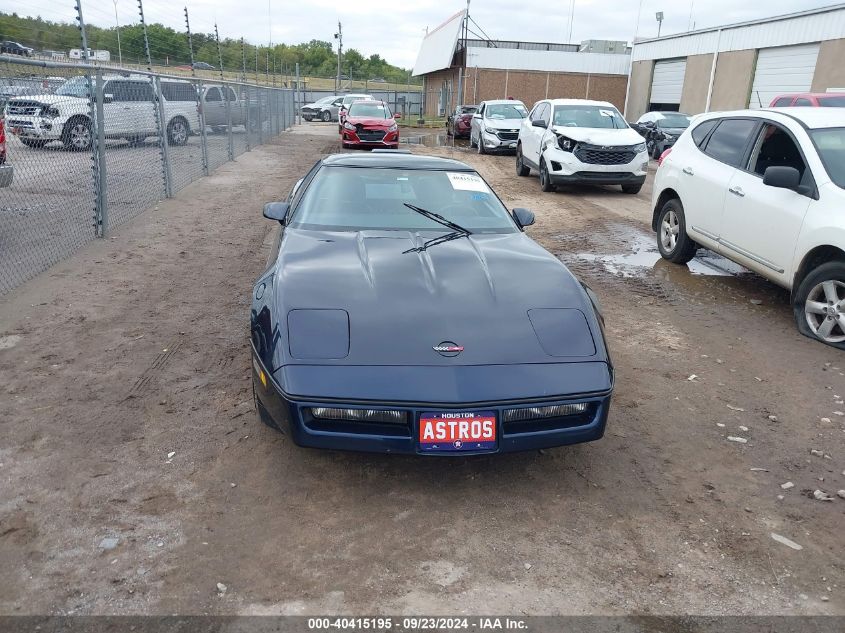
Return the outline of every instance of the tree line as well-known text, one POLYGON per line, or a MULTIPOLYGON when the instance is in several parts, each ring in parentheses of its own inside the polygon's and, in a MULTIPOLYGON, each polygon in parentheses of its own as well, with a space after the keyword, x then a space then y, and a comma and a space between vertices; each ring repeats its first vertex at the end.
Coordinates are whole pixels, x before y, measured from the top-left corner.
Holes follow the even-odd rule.
MULTIPOLYGON (((240 71, 245 62, 247 73, 254 73, 256 68, 256 52, 258 72, 263 75, 267 68, 278 73, 292 74, 298 62, 302 76, 323 77, 334 77, 337 70, 337 55, 331 42, 317 40, 295 45, 275 44, 271 47, 253 45, 247 42, 242 49, 240 39, 225 38, 220 40, 220 52, 225 70, 240 71)), ((12 40, 40 51, 56 51, 67 54, 70 49, 82 47, 77 25, 0 12, 0 40, 12 40)), ((154 65, 173 66, 190 64, 190 52, 186 33, 156 23, 146 25, 154 65)), ((380 78, 390 82, 405 83, 409 78, 409 71, 390 64, 377 53, 366 57, 354 49, 344 50, 341 73, 358 80, 380 78)), ((140 24, 120 26, 120 49, 125 63, 142 64, 146 61, 142 28, 140 24)), ((86 25, 86 33, 90 49, 109 51, 113 62, 117 62, 119 57, 117 27, 108 28, 86 25)), ((213 33, 191 33, 195 59, 219 67, 219 61, 216 41, 213 33)))

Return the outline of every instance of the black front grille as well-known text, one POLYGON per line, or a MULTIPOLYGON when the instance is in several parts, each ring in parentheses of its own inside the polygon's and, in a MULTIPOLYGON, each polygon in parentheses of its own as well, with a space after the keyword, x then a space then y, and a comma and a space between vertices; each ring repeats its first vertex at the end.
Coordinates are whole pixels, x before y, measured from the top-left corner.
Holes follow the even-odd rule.
POLYGON ((365 129, 361 126, 357 126, 357 135, 361 141, 370 142, 378 142, 382 141, 386 133, 384 130, 371 130, 365 129))
POLYGON ((510 141, 516 141, 518 138, 518 131, 500 131, 496 134, 501 140, 510 141))
POLYGON ((7 114, 12 115, 35 116, 39 114, 43 106, 41 103, 33 101, 11 101, 7 103, 7 114))
POLYGON ((627 164, 634 160, 636 153, 630 147, 612 148, 605 148, 598 146, 579 144, 574 151, 575 156, 583 163, 589 164, 612 165, 618 165, 627 164))

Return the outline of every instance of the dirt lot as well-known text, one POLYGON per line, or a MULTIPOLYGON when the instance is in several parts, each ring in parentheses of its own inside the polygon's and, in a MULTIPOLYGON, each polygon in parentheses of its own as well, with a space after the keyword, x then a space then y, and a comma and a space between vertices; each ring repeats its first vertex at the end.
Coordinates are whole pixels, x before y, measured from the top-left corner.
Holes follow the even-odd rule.
POLYGON ((844 500, 816 501, 812 491, 845 489, 845 404, 845 355, 797 335, 785 292, 714 257, 697 258, 688 270, 663 263, 651 251, 647 189, 636 197, 598 188, 543 195, 535 178, 517 179, 511 157, 482 157, 459 149, 418 147, 414 150, 461 157, 477 167, 510 207, 527 206, 538 214, 530 234, 592 285, 604 303, 618 383, 606 437, 595 444, 498 457, 444 460, 303 450, 256 420, 249 386, 248 311, 251 284, 264 267, 274 228, 259 215, 262 202, 280 198, 316 157, 338 147, 334 135, 312 136, 310 127, 252 151, 14 291, 0 305, 0 602, 1 613, 352 613, 677 614, 845 614, 844 500), (772 539, 772 532, 802 545, 800 552, 772 539))

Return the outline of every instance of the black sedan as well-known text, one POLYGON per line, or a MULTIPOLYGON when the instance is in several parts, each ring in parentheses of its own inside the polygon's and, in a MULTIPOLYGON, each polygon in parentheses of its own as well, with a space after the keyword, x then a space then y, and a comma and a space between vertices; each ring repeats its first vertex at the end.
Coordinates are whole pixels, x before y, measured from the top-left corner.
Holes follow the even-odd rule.
POLYGON ((461 162, 386 149, 362 155, 333 155, 317 162, 295 186, 287 201, 266 204, 263 215, 282 224, 269 267, 254 285, 251 318, 253 384, 259 413, 265 423, 289 434, 301 446, 378 452, 438 455, 511 452, 597 440, 604 434, 614 377, 595 296, 556 258, 523 233, 535 216, 525 209, 508 210, 479 174, 461 162))

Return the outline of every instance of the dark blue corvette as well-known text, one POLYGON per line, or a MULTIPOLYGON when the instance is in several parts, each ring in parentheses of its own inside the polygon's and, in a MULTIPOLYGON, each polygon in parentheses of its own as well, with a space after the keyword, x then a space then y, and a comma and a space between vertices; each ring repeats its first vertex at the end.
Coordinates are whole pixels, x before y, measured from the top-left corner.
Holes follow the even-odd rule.
POLYGON ((387 151, 364 154, 330 156, 318 162, 294 188, 287 202, 268 203, 263 214, 283 224, 269 267, 254 286, 251 321, 254 387, 261 420, 288 433, 301 446, 364 451, 443 455, 508 452, 598 440, 604 433, 613 386, 613 371, 594 297, 557 259, 524 234, 523 227, 534 222, 533 213, 519 208, 511 214, 475 170, 457 161, 387 151))

